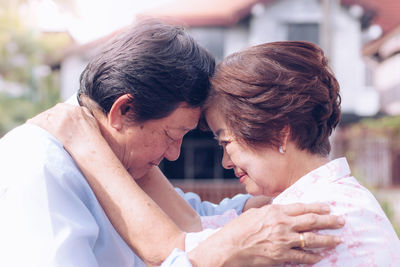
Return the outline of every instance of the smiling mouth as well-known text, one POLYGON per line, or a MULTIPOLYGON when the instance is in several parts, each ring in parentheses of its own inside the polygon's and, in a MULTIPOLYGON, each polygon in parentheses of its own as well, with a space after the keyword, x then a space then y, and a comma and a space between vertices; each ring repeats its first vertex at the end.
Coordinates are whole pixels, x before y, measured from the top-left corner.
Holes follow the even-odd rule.
POLYGON ((245 181, 247 177, 247 175, 244 175, 239 178, 241 180, 239 180, 241 184, 242 182, 242 185, 245 181))
POLYGON ((235 174, 237 177, 238 179, 239 177, 240 183, 242 183, 246 180, 247 176, 247 173, 240 173, 236 174, 235 172, 235 174))

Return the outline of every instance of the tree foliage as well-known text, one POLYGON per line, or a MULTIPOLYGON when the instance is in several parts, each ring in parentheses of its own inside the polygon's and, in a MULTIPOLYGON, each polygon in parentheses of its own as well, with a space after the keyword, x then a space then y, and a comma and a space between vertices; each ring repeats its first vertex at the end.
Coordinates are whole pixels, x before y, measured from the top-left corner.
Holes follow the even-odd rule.
POLYGON ((60 33, 56 34, 43 33, 31 26, 21 15, 21 6, 27 4, 27 0, 11 1, 0 0, 0 137, 12 128, 41 111, 57 103, 60 99, 60 88, 58 72, 53 63, 59 59, 61 48, 70 42, 68 35, 60 33))
POLYGON ((393 138, 400 141, 400 116, 385 116, 380 118, 370 118, 362 120, 358 123, 354 124, 347 129, 347 133, 348 138, 371 137, 382 137, 393 138))

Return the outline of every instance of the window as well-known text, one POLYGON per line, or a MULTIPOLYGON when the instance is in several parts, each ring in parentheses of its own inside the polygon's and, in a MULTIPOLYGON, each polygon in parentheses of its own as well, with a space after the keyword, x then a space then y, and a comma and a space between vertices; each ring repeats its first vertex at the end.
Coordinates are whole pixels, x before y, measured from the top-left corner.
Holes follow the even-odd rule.
POLYGON ((288 26, 288 31, 287 40, 292 41, 308 41, 317 44, 318 46, 320 41, 319 38, 319 24, 317 23, 289 23, 288 26))
POLYGON ((222 166, 221 161, 223 152, 210 132, 203 132, 198 130, 194 130, 186 135, 183 140, 180 156, 177 161, 172 162, 165 160, 160 164, 160 167, 168 178, 176 180, 182 179, 189 180, 194 179, 198 180, 209 179, 228 179, 235 178, 233 170, 225 170, 222 166))

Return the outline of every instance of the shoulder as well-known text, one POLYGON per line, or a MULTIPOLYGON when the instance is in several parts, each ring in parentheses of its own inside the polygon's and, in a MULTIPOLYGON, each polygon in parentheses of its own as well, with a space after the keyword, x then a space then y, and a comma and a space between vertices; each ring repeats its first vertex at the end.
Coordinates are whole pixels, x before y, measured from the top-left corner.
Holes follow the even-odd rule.
POLYGON ((0 165, 2 172, 2 176, 0 179, 0 187, 31 188, 31 189, 41 187, 52 188, 57 187, 60 189, 64 188, 75 191, 81 194, 82 189, 88 188, 88 184, 74 161, 58 140, 45 130, 35 125, 29 124, 24 124, 14 129, 5 135, 0 141, 0 165))
MULTIPOLYGON (((390 264, 391 260, 397 259, 394 252, 400 250, 400 243, 389 220, 383 211, 379 203, 371 192, 363 186, 352 176, 348 176, 333 182, 321 189, 318 193, 319 199, 315 200, 324 202, 330 205, 332 214, 343 216, 346 222, 345 226, 341 229, 333 230, 324 230, 319 232, 328 233, 341 236, 343 243, 337 247, 334 253, 338 255, 338 266, 354 266, 362 263, 368 265, 373 262, 379 263, 378 265, 390 264)), ((335 259, 334 254, 330 259, 335 259)))
POLYGON ((18 153, 18 157, 24 157, 24 155, 39 154, 46 151, 50 147, 57 147, 58 149, 62 149, 62 144, 53 136, 45 130, 35 125, 31 124, 24 124, 17 127, 10 131, 4 137, 0 139, 0 147, 3 149, 0 151, 0 155, 4 157, 8 156, 12 157, 18 153))

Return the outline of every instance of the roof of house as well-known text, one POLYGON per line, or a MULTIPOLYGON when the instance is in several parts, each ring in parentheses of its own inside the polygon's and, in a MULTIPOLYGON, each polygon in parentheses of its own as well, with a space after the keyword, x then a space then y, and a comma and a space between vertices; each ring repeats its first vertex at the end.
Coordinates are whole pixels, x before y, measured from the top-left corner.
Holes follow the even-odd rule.
MULTIPOLYGON (((344 5, 359 5, 364 8, 364 12, 369 14, 370 18, 370 24, 375 24, 380 26, 382 30, 382 34, 379 38, 368 43, 364 45, 363 50, 363 55, 373 55, 378 53, 382 46, 387 40, 391 39, 394 34, 397 35, 400 29, 400 1, 396 0, 341 0, 344 5)), ((386 55, 380 55, 384 57, 388 55, 386 55)))
MULTIPOLYGON (((278 0, 172 0, 166 4, 137 15, 137 19, 141 19, 149 17, 155 17, 171 21, 188 26, 230 26, 235 24, 245 17, 249 15, 252 9, 256 4, 260 3, 269 4, 278 0)), ((367 44, 364 49, 364 54, 370 54, 374 52, 387 34, 395 29, 400 25, 400 1, 396 0, 341 0, 340 3, 346 6, 359 5, 365 9, 367 27, 371 23, 377 24, 382 28, 383 34, 380 38, 367 44)), ((120 29, 110 34, 92 42, 69 49, 67 54, 86 50, 96 46, 100 43, 104 43, 108 39, 115 35, 120 29)))
MULTIPOLYGON (((187 26, 227 26, 234 25, 243 18, 249 15, 253 6, 258 3, 262 3, 266 4, 277 0, 183 0, 173 0, 159 7, 138 15, 137 18, 140 19, 148 17, 154 17, 168 19, 187 26)), ((376 53, 376 51, 388 34, 396 29, 400 24, 400 1, 396 0, 341 0, 341 4, 345 6, 360 5, 364 10, 364 16, 362 20, 363 27, 367 27, 372 24, 376 24, 380 26, 382 30, 382 34, 380 38, 369 43, 364 46, 364 54, 376 53)))
POLYGON ((148 17, 154 17, 167 19, 169 18, 182 24, 189 26, 227 26, 234 25, 244 17, 249 15, 253 6, 258 3, 265 3, 275 1, 273 0, 189 0, 174 0, 164 5, 143 13, 137 15, 138 20, 148 17))
MULTIPOLYGON (((149 17, 155 17, 159 18, 170 19, 186 26, 228 26, 233 25, 245 17, 249 15, 253 6, 258 3, 268 4, 277 0, 172 0, 166 4, 137 15, 138 19, 149 17)), ((382 37, 389 32, 396 28, 400 23, 400 1, 396 0, 341 0, 340 3, 346 6, 358 5, 364 8, 363 26, 368 26, 371 24, 376 24, 380 26, 382 30, 382 37)))
MULTIPOLYGON (((253 6, 258 3, 265 3, 277 0, 189 0, 174 0, 165 5, 162 5, 147 12, 138 14, 136 18, 139 20, 149 17, 154 17, 174 22, 188 26, 226 26, 233 25, 250 13, 253 6)), ((71 46, 64 52, 64 56, 67 56, 71 54, 79 54, 92 49, 97 48, 112 38, 127 27, 124 27, 100 38, 84 44, 76 44, 71 46)))
POLYGON ((400 1, 396 0, 341 0, 342 3, 346 5, 354 5, 356 4, 361 6, 368 11, 373 13, 372 21, 371 22, 378 25, 382 28, 383 34, 385 34, 389 32, 395 28, 400 24, 400 1))
POLYGON ((366 44, 363 48, 363 54, 367 56, 375 56, 378 60, 382 60, 389 57, 394 54, 400 51, 400 25, 399 25, 380 38, 372 42, 366 44))
POLYGON ((99 49, 118 34, 123 31, 127 28, 129 27, 129 25, 118 29, 106 35, 92 41, 83 44, 79 44, 77 43, 73 44, 65 50, 63 52, 64 57, 66 57, 72 54, 78 54, 85 53, 85 51, 93 50, 97 51, 99 49))

